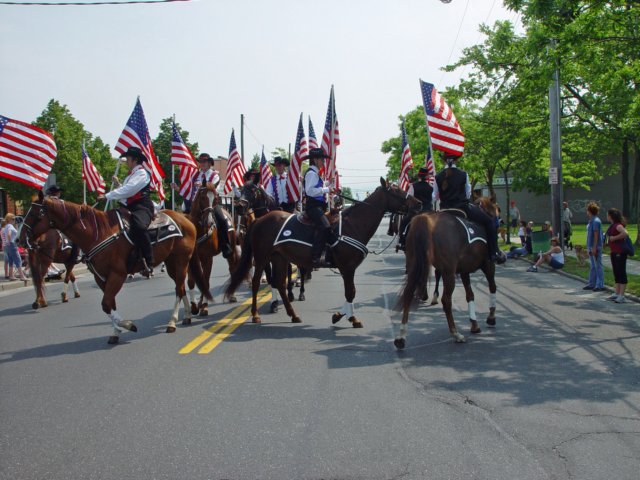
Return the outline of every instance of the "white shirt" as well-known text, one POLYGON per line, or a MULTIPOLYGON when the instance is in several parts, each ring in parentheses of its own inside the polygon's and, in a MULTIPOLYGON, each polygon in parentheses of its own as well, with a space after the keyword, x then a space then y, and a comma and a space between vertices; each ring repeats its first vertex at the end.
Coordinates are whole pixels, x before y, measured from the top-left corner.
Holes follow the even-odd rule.
POLYGON ((317 187, 315 186, 320 179, 318 172, 318 168, 315 166, 311 166, 307 171, 305 175, 305 194, 310 197, 315 197, 323 195, 329 192, 330 188, 326 186, 324 181, 322 187, 317 187))
POLYGON ((278 204, 285 203, 289 203, 286 187, 287 177, 287 172, 283 172, 283 175, 274 175, 272 180, 268 182, 265 189, 268 194, 275 199, 277 199, 278 204), (275 179, 276 189, 277 192, 274 191, 274 183, 273 179, 275 179))
MULTIPOLYGON (((467 199, 471 198, 471 186, 469 180, 468 174, 465 172, 466 179, 465 184, 465 191, 467 199)), ((439 193, 438 186, 436 181, 434 181, 433 186, 432 200, 434 203, 439 200, 439 193)), ((454 163, 451 167, 445 165, 445 168, 458 168, 454 163)))
POLYGON ((109 200, 120 200, 126 205, 126 199, 134 195, 144 188, 150 181, 150 175, 142 165, 136 165, 125 179, 121 186, 105 194, 105 197, 109 200))
POLYGON ((217 188, 220 182, 219 174, 215 169, 209 168, 204 171, 199 170, 192 178, 193 189, 192 187, 191 201, 194 199, 198 189, 203 186, 202 181, 202 177, 205 176, 205 183, 211 183, 217 188))

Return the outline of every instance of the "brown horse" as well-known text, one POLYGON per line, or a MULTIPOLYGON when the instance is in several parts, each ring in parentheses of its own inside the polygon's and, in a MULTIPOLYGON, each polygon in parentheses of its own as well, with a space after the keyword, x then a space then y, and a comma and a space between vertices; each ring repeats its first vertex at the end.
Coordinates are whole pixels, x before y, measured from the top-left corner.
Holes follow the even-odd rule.
MULTIPOLYGON (((53 228, 61 231, 84 252, 87 265, 94 275, 95 281, 103 291, 102 308, 112 322, 113 332, 107 342, 111 344, 118 343, 120 332, 125 330, 136 332, 137 328, 132 321, 123 319, 117 312, 115 299, 129 273, 140 271, 141 267, 140 261, 127 272, 127 259, 133 247, 121 230, 119 211, 102 212, 85 205, 79 205, 52 197, 44 197, 40 191, 37 202, 33 202, 24 220, 24 226, 21 232, 21 241, 31 241, 53 228)), ((185 310, 184 314, 185 320, 191 317, 184 285, 189 268, 200 289, 210 298, 199 262, 191 260, 195 249, 196 233, 195 226, 182 214, 171 211, 162 212, 175 223, 180 233, 154 245, 154 255, 155 265, 165 262, 167 272, 174 281, 176 296, 173 311, 166 332, 174 333, 181 300, 184 304, 185 310)), ((175 226, 170 225, 173 230, 175 235, 175 226)))
MULTIPOLYGON (((213 257, 221 253, 222 249, 217 235, 213 212, 219 198, 216 191, 203 186, 197 191, 192 203, 189 218, 196 227, 197 236, 195 257, 199 259, 204 277, 207 283, 206 291, 210 290, 208 283, 212 269, 213 257)), ((196 303, 195 282, 193 277, 190 273, 188 279, 189 294, 191 305, 191 314, 208 315, 208 301, 202 294, 196 303)), ((233 226, 233 218, 223 207, 222 211, 231 227, 228 231, 230 245, 233 253, 227 259, 230 273, 234 270, 239 258, 236 236, 233 226)), ((236 302, 235 297, 230 297, 229 301, 236 302)))
POLYGON ((80 292, 75 282, 76 278, 73 271, 76 264, 78 251, 76 246, 72 244, 65 245, 62 234, 57 230, 52 229, 39 236, 34 243, 25 245, 28 251, 28 259, 34 287, 36 294, 36 298, 31 307, 35 309, 48 306, 44 291, 45 276, 52 263, 61 263, 65 265, 64 283, 63 291, 61 297, 63 303, 69 302, 67 293, 69 282, 71 282, 75 298, 80 297, 80 292))
MULTIPOLYGON (((469 242, 468 233, 456 214, 445 211, 436 213, 420 214, 411 221, 406 243, 406 254, 407 276, 397 305, 402 309, 402 323, 399 336, 393 341, 398 350, 405 347, 409 311, 416 299, 426 299, 427 280, 432 266, 441 274, 443 282, 442 304, 447 320, 450 332, 456 343, 465 342, 464 336, 458 332, 452 313, 452 296, 455 286, 456 272, 460 275, 465 291, 471 325, 471 334, 481 333, 476 317, 474 295, 471 287, 470 274, 480 269, 488 280, 490 295, 490 312, 486 321, 489 326, 495 326, 496 295, 495 264, 489 260, 486 242, 479 239, 469 242)), ((492 212, 492 205, 489 199, 482 198, 481 202, 487 212, 492 212)))
MULTIPOLYGON (((353 303, 356 291, 354 283, 354 275, 357 267, 361 264, 368 252, 366 246, 378 227, 385 213, 399 210, 403 208, 420 205, 419 201, 394 186, 389 186, 382 177, 381 184, 365 201, 357 203, 341 213, 340 238, 339 244, 332 249, 333 264, 339 269, 343 279, 345 302, 340 311, 332 316, 332 322, 337 323, 345 314, 354 327, 363 327, 362 323, 355 317, 353 303)), ((293 263, 302 267, 311 269, 311 246, 295 242, 284 242, 274 245, 283 226, 292 214, 281 211, 274 211, 255 221, 251 226, 244 240, 241 258, 238 268, 233 272, 226 294, 232 294, 247 276, 254 258, 255 269, 252 281, 252 321, 257 324, 261 322, 257 309, 257 295, 260 284, 260 277, 267 263, 271 261, 273 269, 273 282, 277 287, 288 314, 294 323, 301 322, 286 294, 285 283, 288 263, 293 263)))

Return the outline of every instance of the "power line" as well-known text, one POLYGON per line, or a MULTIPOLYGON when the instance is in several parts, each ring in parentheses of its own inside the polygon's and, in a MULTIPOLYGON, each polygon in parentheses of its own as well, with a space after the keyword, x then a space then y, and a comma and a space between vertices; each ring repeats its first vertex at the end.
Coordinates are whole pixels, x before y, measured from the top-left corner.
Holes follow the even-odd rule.
POLYGON ((86 2, 34 2, 0 1, 0 5, 23 6, 89 6, 112 5, 122 5, 145 4, 176 3, 174 2, 188 2, 192 0, 125 0, 123 1, 108 1, 86 2))

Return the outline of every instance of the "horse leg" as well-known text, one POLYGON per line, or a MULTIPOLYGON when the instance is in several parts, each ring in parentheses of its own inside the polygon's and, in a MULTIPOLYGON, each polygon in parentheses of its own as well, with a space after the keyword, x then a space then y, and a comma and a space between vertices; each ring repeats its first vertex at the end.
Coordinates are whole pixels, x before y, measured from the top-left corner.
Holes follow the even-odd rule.
POLYGON ((460 274, 461 279, 465 290, 466 299, 468 306, 469 319, 471 324, 470 332, 473 334, 481 333, 481 330, 478 324, 476 316, 475 303, 475 298, 471 286, 470 274, 466 272, 460 274))
POLYGON ((295 298, 293 291, 293 289, 294 283, 292 279, 293 273, 292 263, 288 263, 287 270, 287 295, 289 302, 293 302, 295 298))
MULTIPOLYGON (((203 273, 205 278, 209 278, 212 270, 213 256, 208 256, 202 260, 202 265, 203 273)), ((201 292, 200 299, 198 304, 199 306, 199 316, 203 317, 208 315, 208 302, 205 296, 201 292)))
POLYGON ((113 273, 108 276, 103 288, 103 296, 101 304, 103 310, 108 316, 112 323, 113 329, 113 333, 108 339, 108 344, 118 344, 120 332, 127 330, 133 332, 137 332, 137 328, 133 322, 129 320, 125 320, 117 313, 115 298, 122 286, 126 277, 113 273))
POLYGON ((190 301, 190 311, 192 315, 198 315, 199 311, 198 305, 196 301, 195 280, 189 274, 188 277, 187 283, 188 289, 188 293, 190 301))
POLYGON ((305 293, 305 280, 306 272, 303 268, 299 267, 298 268, 298 277, 300 280, 300 290, 298 300, 300 301, 304 301, 306 300, 305 293))
POLYGON ((362 328, 363 326, 362 322, 356 319, 354 309, 353 302, 356 292, 354 281, 355 270, 346 270, 341 272, 343 277, 344 287, 345 302, 338 313, 333 314, 332 319, 332 323, 337 323, 343 316, 348 315, 348 319, 354 328, 362 328))
POLYGON ((446 316, 449 329, 451 335, 454 339, 456 343, 463 343, 466 341, 464 336, 457 331, 457 329, 452 312, 452 296, 455 286, 455 272, 447 272, 442 274, 443 286, 442 305, 446 316))
POLYGON ((496 318, 495 314, 497 302, 496 299, 497 286, 495 280, 495 264, 486 262, 482 269, 483 272, 488 281, 490 294, 489 297, 489 314, 486 320, 486 322, 490 327, 494 327, 496 324, 496 318))
POLYGON ((183 303, 185 307, 183 324, 191 324, 190 310, 186 295, 185 283, 187 275, 189 259, 177 255, 171 255, 165 259, 165 264, 168 275, 174 280, 176 293, 173 311, 166 329, 166 333, 174 333, 176 330, 176 323, 178 320, 180 303, 183 303))
POLYGON ((78 298, 81 296, 80 293, 79 289, 76 283, 76 279, 75 275, 71 272, 69 275, 69 278, 71 282, 73 291, 74 291, 74 298, 78 298))
POLYGON ((440 294, 439 291, 439 286, 441 278, 441 274, 440 273, 436 268, 435 273, 435 283, 436 281, 433 297, 431 303, 431 305, 435 305, 438 303, 440 294))
POLYGON ((44 276, 46 273, 46 266, 44 269, 42 264, 34 261, 33 264, 34 265, 33 269, 38 269, 39 276, 37 280, 35 272, 32 272, 32 276, 34 288, 36 293, 36 299, 32 305, 33 309, 43 308, 48 306, 44 293, 44 276))
POLYGON ((289 299, 287 288, 287 282, 288 270, 291 265, 285 258, 279 255, 274 255, 272 258, 272 282, 276 285, 281 298, 285 307, 287 314, 291 319, 292 323, 301 323, 302 320, 298 317, 293 308, 289 299))
POLYGON ((251 283, 252 291, 252 308, 251 306, 252 323, 261 323, 261 319, 258 313, 257 304, 257 296, 261 283, 261 277, 264 269, 264 265, 259 265, 256 263, 253 274, 251 283))
POLYGON ((404 349, 405 347, 408 328, 409 307, 404 307, 403 309, 402 318, 399 335, 394 339, 394 344, 397 349, 404 349))

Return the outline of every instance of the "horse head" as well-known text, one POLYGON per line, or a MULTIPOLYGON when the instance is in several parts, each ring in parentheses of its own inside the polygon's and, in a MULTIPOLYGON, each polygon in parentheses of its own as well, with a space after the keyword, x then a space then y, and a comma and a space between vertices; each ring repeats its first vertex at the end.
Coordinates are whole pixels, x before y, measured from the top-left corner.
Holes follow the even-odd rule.
POLYGON ((380 178, 381 187, 385 195, 386 201, 385 210, 394 213, 405 213, 407 210, 412 209, 419 210, 422 204, 420 201, 400 188, 396 184, 388 183, 382 176, 380 178))
POLYGON ((206 220, 212 213, 218 202, 219 198, 216 191, 206 186, 203 186, 198 189, 191 205, 191 213, 192 218, 203 226, 206 224, 206 220))
POLYGON ((54 221, 50 216, 49 213, 53 200, 49 197, 45 197, 41 190, 37 197, 33 199, 32 203, 25 217, 20 230, 19 241, 21 245, 25 245, 28 248, 33 248, 38 237, 52 228, 55 228, 54 221))
POLYGON ((241 195, 237 201, 241 214, 250 213, 251 210, 255 211, 258 217, 263 215, 276 207, 275 202, 266 192, 263 188, 250 182, 242 186, 240 190, 241 195))

